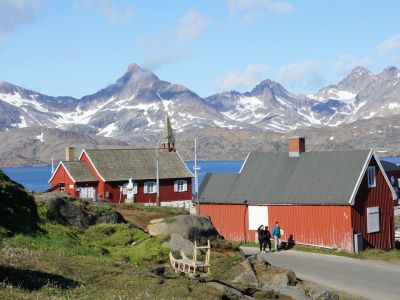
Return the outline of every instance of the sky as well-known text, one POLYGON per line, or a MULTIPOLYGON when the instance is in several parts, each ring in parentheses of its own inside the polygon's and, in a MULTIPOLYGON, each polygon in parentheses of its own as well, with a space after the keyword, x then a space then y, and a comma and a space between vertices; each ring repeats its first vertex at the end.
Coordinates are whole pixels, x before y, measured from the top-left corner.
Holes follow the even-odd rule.
POLYGON ((95 92, 114 82, 123 75, 130 63, 135 63, 154 72, 160 79, 185 86, 203 97, 228 90, 249 91, 265 78, 277 81, 293 93, 312 93, 324 86, 337 83, 356 66, 365 66, 374 73, 380 73, 386 66, 400 66, 400 1, 346 0, 327 1, 315 0, 171 0, 165 1, 145 0, 0 0, 0 81, 6 81, 47 95, 81 97, 95 92))

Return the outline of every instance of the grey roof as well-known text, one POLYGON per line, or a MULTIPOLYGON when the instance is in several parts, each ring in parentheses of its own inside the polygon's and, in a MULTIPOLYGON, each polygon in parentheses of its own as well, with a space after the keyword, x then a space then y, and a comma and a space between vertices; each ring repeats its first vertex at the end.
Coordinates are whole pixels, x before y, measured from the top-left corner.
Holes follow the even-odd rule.
POLYGON ((63 161, 62 163, 68 172, 76 182, 93 182, 98 181, 98 180, 91 171, 89 167, 85 162, 81 161, 63 161))
MULTIPOLYGON (((133 177, 135 180, 156 179, 156 151, 153 147, 152 149, 89 149, 85 150, 90 159, 101 176, 106 181, 125 181, 133 177)), ((177 152, 169 152, 164 149, 159 149, 159 179, 176 178, 191 178, 193 176, 177 152)))
POLYGON ((207 174, 199 191, 199 201, 206 203, 244 203, 245 199, 250 204, 305 204, 348 205, 361 173, 371 151, 358 150, 354 151, 310 152, 303 153, 298 157, 289 157, 287 153, 273 153, 251 152, 244 165, 240 174, 233 175, 223 174, 207 174))

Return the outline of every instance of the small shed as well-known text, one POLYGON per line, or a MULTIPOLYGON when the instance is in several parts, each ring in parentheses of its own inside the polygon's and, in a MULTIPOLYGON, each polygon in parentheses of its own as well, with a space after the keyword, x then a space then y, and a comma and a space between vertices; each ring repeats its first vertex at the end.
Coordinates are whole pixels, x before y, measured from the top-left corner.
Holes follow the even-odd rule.
POLYGON ((276 153, 250 152, 239 174, 207 174, 199 190, 199 203, 198 212, 202 215, 209 216, 213 224, 225 239, 239 241, 256 241, 256 230, 259 225, 268 225, 271 229, 277 220, 284 232, 283 239, 303 244, 342 249, 350 252, 354 252, 354 235, 362 235, 364 247, 382 248, 394 248, 394 213, 393 204, 397 196, 386 175, 379 160, 372 150, 309 152, 305 152, 305 139, 296 137, 289 140, 288 152, 276 153))

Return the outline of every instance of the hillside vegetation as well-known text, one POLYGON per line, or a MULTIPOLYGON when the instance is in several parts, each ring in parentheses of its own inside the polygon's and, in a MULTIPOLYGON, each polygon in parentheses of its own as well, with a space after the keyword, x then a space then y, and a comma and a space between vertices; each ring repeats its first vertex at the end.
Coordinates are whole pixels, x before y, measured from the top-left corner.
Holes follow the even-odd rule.
MULTIPOLYGON (((91 204, 78 200, 70 200, 75 208, 61 209, 64 215, 55 216, 52 207, 55 203, 40 194, 32 195, 26 192, 22 186, 12 181, 0 171, 0 299, 205 299, 219 298, 219 291, 210 288, 203 283, 174 273, 168 266, 168 249, 162 246, 166 238, 162 237, 153 237, 134 225, 115 218, 115 212, 112 207, 106 204, 91 204), (85 216, 97 221, 84 226, 80 223, 73 225, 68 224, 76 216, 85 216)), ((241 256, 233 250, 227 250, 230 254, 218 254, 217 250, 213 256, 213 271, 215 278, 223 279, 230 275, 227 268, 242 260, 241 256)))

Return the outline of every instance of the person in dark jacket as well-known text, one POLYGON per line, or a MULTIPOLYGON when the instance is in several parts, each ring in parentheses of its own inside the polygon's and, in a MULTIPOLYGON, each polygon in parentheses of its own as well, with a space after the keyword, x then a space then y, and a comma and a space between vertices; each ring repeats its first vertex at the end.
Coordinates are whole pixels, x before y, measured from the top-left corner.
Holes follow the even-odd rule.
MULTIPOLYGON (((265 228, 264 233, 265 231, 265 239, 267 246, 268 244, 269 250, 270 252, 271 250, 271 234, 269 230, 269 228, 266 224, 265 228)), ((265 252, 265 248, 264 246, 264 250, 265 252)))
POLYGON ((258 229, 257 229, 259 245, 260 249, 260 254, 264 252, 265 252, 266 244, 266 236, 265 232, 264 227, 263 225, 260 225, 258 229))

